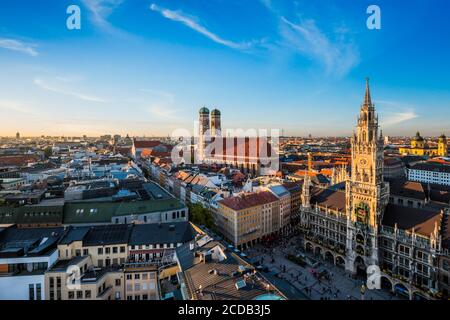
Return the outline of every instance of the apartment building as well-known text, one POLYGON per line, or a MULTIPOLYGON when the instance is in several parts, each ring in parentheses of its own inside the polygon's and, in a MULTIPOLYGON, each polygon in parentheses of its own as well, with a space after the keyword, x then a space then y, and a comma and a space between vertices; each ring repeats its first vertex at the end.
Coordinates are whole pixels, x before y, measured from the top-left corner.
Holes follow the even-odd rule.
POLYGON ((124 269, 125 287, 125 296, 127 300, 160 300, 160 294, 158 278, 158 271, 157 266, 150 264, 140 263, 138 264, 127 264, 124 269))
POLYGON ((421 182, 438 184, 445 185, 450 185, 450 165, 443 164, 432 162, 422 162, 414 165, 408 168, 408 179, 413 181, 417 181, 421 182))
POLYGON ((78 256, 90 256, 93 265, 99 268, 122 265, 126 261, 128 254, 127 250, 129 238, 133 225, 119 224, 117 225, 110 225, 74 227, 68 229, 58 245, 58 249, 60 253, 60 259, 71 259, 78 256))
POLYGON ((218 206, 214 213, 215 223, 221 233, 237 247, 244 247, 261 240, 265 237, 280 231, 281 226, 280 221, 280 202, 278 198, 269 191, 261 191, 254 193, 243 193, 217 202, 218 206))
POLYGON ((63 228, 34 228, 20 229, 15 226, 4 228, 0 228, 0 300, 43 300, 47 298, 45 290, 45 272, 58 261, 58 255, 57 242, 63 234, 63 228))
POLYGON ((45 289, 47 300, 122 300, 124 297, 124 275, 123 271, 117 267, 100 268, 93 265, 92 260, 90 256, 76 256, 70 259, 61 259, 45 273, 45 289))

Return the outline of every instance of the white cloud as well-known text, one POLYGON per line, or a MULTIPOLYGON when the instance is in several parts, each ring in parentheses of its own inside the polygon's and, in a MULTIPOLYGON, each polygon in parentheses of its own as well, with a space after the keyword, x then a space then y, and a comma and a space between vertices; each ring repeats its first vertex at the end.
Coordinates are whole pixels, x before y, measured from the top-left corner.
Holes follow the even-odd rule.
POLYGON ((175 98, 173 94, 169 92, 159 90, 147 89, 140 89, 141 92, 144 92, 157 97, 161 99, 170 104, 174 103, 175 102, 175 98))
POLYGON ((359 53, 356 47, 341 34, 338 40, 334 40, 329 37, 317 27, 315 21, 311 19, 303 20, 296 24, 286 19, 285 17, 281 17, 280 32, 285 44, 300 53, 321 64, 324 68, 327 75, 333 75, 339 77, 345 76, 352 68, 358 64, 359 60, 359 53))
POLYGON ((383 113, 384 118, 380 125, 385 126, 390 126, 394 125, 417 118, 419 116, 413 111, 405 111, 403 112, 383 113))
POLYGON ((0 109, 5 109, 9 111, 13 111, 23 113, 28 113, 30 110, 26 107, 24 106, 22 102, 14 100, 0 100, 0 109))
POLYGON ((381 116, 381 120, 380 125, 383 126, 391 126, 395 125, 418 118, 418 116, 415 112, 415 107, 404 103, 394 101, 382 100, 376 100, 373 102, 382 108, 379 108, 381 116))
POLYGON ((177 118, 176 116, 177 110, 173 109, 170 108, 164 105, 160 105, 156 104, 151 106, 148 108, 148 112, 153 116, 160 119, 169 119, 173 120, 177 118))
POLYGON ((112 14, 114 10, 122 4, 125 0, 81 0, 84 6, 90 11, 91 15, 91 19, 92 23, 105 32, 118 36, 130 36, 126 32, 118 28, 113 25, 108 21, 108 17, 112 14))
POLYGON ((0 48, 16 51, 27 54, 34 57, 38 55, 38 52, 34 49, 35 45, 29 44, 19 40, 6 38, 0 38, 0 48))
POLYGON ((198 23, 195 18, 186 15, 179 11, 174 11, 160 7, 155 4, 151 4, 150 8, 151 10, 159 13, 166 18, 173 21, 179 22, 190 28, 195 31, 205 36, 211 40, 215 42, 234 49, 242 50, 246 50, 251 48, 254 42, 247 42, 239 43, 224 39, 217 35, 212 32, 205 27, 198 23))
POLYGON ((105 99, 77 92, 65 89, 48 83, 44 80, 40 78, 35 78, 33 81, 37 86, 44 90, 54 92, 61 94, 75 97, 81 100, 93 102, 106 102, 106 100, 105 99))

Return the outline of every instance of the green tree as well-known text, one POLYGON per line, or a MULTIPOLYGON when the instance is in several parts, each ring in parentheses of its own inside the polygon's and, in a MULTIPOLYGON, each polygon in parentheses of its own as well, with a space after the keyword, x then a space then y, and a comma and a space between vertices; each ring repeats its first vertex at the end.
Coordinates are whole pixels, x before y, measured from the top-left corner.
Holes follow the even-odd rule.
POLYGON ((47 146, 44 150, 45 159, 46 158, 48 159, 52 154, 52 148, 51 146, 47 146))
POLYGON ((193 223, 206 226, 207 228, 211 228, 214 226, 214 222, 211 210, 203 207, 202 205, 197 203, 198 204, 190 204, 189 207, 189 213, 190 219, 193 223))

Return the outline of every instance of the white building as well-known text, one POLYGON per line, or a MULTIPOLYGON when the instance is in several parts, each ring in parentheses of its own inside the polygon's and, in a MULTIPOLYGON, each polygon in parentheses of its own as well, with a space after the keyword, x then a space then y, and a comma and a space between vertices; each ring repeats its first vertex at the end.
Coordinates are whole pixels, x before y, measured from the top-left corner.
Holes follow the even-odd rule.
POLYGON ((0 300, 45 300, 45 272, 58 260, 58 252, 56 244, 63 232, 63 228, 35 228, 19 229, 13 226, 4 229, 0 229, 0 300))
POLYGON ((428 183, 446 185, 450 185, 450 166, 445 164, 425 162, 421 162, 416 164, 408 169, 408 179, 412 181, 416 181, 428 183))

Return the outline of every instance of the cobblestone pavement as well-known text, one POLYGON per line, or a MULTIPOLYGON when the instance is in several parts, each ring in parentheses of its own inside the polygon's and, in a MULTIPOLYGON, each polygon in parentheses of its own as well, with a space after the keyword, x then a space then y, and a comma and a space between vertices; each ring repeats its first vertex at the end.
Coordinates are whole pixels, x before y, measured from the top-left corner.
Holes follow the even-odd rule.
POLYGON ((366 290, 364 296, 360 293, 361 285, 365 282, 364 279, 354 279, 347 274, 343 268, 335 266, 331 263, 313 257, 320 262, 320 267, 324 267, 330 273, 330 280, 318 280, 312 272, 312 268, 308 267, 303 267, 285 258, 288 253, 292 254, 301 253, 305 254, 299 247, 294 245, 299 243, 299 239, 295 237, 282 244, 269 248, 259 244, 245 251, 249 258, 261 261, 263 265, 268 267, 270 271, 275 271, 279 277, 289 282, 311 299, 316 300, 326 299, 335 300, 344 300, 348 299, 365 300, 398 300, 398 297, 385 290, 366 290))

